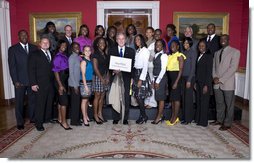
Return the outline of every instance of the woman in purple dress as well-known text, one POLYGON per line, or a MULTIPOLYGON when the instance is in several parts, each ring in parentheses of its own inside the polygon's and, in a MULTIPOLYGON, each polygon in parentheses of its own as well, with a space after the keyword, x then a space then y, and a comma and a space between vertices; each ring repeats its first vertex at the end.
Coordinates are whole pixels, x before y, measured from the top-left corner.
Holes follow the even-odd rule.
POLYGON ((66 108, 68 105, 68 97, 67 93, 68 87, 68 79, 69 73, 68 68, 69 70, 68 62, 68 58, 66 54, 65 55, 65 51, 67 47, 67 43, 63 40, 59 40, 58 46, 56 50, 57 52, 53 60, 53 67, 52 71, 54 72, 55 78, 55 84, 58 91, 58 121, 61 126, 66 130, 71 130, 71 129, 67 123, 66 118, 66 108))
POLYGON ((74 39, 74 42, 77 42, 80 46, 80 51, 83 52, 83 47, 87 45, 90 46, 92 46, 92 41, 89 37, 89 29, 87 25, 85 24, 84 24, 80 26, 80 28, 79 32, 78 37, 74 39))

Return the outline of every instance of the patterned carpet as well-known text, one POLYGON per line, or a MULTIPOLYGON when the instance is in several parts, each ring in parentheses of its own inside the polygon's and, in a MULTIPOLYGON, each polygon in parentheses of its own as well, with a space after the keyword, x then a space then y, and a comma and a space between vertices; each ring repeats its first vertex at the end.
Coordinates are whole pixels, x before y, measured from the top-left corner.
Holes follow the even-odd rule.
POLYGON ((13 159, 32 158, 118 158, 201 158, 209 159, 220 158, 250 159, 249 137, 249 133, 248 129, 236 123, 229 131, 222 131, 218 130, 219 126, 209 126, 206 128, 198 126, 194 124, 188 125, 183 125, 179 124, 169 127, 164 123, 157 125, 150 124, 150 120, 147 124, 140 125, 136 125, 134 121, 130 121, 130 125, 126 126, 120 124, 116 125, 112 125, 112 120, 102 125, 98 125, 92 122, 89 127, 73 127, 73 131, 66 131, 57 124, 45 124, 45 132, 39 132, 30 124, 26 125, 25 130, 19 131, 14 128, 10 130, 0 137, 0 157, 13 158, 13 159))

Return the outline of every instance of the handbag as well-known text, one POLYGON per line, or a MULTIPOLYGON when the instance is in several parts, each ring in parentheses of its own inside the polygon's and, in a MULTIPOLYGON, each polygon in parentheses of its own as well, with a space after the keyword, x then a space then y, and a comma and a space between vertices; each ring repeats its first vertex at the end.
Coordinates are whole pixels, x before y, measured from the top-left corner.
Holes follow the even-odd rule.
POLYGON ((89 92, 87 92, 84 86, 83 82, 81 83, 80 84, 80 93, 82 97, 90 97, 92 93, 92 88, 91 90, 92 86, 92 82, 87 82, 87 84, 89 92))

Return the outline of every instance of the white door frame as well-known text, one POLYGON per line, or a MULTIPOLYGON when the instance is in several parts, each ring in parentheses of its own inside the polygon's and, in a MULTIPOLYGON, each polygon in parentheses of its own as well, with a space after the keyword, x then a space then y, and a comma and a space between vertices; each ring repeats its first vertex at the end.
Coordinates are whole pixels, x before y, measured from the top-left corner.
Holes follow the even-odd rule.
POLYGON ((159 20, 160 2, 158 1, 97 1, 97 25, 103 25, 104 27, 105 17, 105 9, 151 9, 152 11, 152 27, 155 29, 159 28, 159 20))

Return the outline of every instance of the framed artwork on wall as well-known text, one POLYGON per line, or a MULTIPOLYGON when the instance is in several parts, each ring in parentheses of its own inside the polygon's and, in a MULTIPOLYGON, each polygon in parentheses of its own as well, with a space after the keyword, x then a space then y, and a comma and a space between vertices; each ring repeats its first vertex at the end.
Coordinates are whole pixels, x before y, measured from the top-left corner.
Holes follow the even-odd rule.
POLYGON ((207 34, 207 25, 210 23, 214 23, 216 27, 216 34, 220 35, 223 34, 228 34, 229 28, 229 13, 220 13, 200 12, 174 12, 173 17, 173 22, 176 27, 177 32, 177 36, 182 40, 184 36, 184 30, 187 26, 191 26, 193 30, 193 37, 199 39, 204 38, 207 34))
POLYGON ((43 31, 43 28, 46 26, 47 22, 52 21, 56 26, 56 30, 60 35, 64 35, 64 26, 68 24, 72 26, 73 30, 73 34, 75 38, 76 37, 82 20, 82 16, 81 12, 73 12, 69 13, 32 13, 29 15, 30 31, 30 37, 32 42, 37 42, 40 40, 40 36, 43 31))

